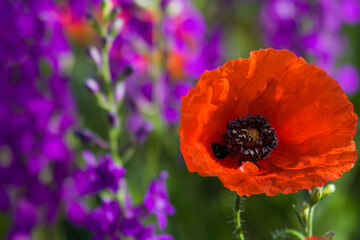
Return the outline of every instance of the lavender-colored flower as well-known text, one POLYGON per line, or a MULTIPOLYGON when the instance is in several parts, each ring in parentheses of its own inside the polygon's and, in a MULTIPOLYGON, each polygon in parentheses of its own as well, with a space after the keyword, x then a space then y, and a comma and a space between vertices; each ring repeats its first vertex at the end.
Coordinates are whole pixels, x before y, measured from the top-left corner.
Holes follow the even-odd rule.
POLYGON ((127 122, 128 129, 133 133, 133 134, 135 138, 138 143, 141 143, 146 140, 147 137, 153 128, 153 125, 149 122, 144 119, 138 112, 134 112, 128 117, 127 122))
POLYGON ((354 94, 358 91, 359 87, 359 74, 357 70, 353 65, 347 64, 343 65, 338 68, 335 76, 344 91, 349 94, 354 94))
POLYGON ((193 81, 199 77, 204 70, 210 70, 216 67, 221 60, 223 51, 222 47, 221 34, 220 30, 213 30, 206 38, 206 25, 203 18, 190 1, 184 0, 170 0, 163 4, 164 17, 162 34, 167 46, 165 50, 168 56, 166 60, 166 68, 160 79, 156 79, 153 88, 155 89, 156 95, 161 97, 153 99, 161 108, 164 121, 171 124, 179 122, 179 112, 181 96, 186 95, 189 88, 193 86, 193 81))
MULTIPOLYGON (((187 90, 205 69, 214 69, 221 60, 223 52, 221 38, 221 31, 215 29, 207 35, 206 25, 202 16, 189 0, 172 0, 160 1, 160 5, 157 10, 162 11, 154 15, 154 9, 148 9, 143 5, 130 0, 113 1, 115 7, 120 7, 121 11, 117 17, 123 24, 121 32, 116 38, 110 52, 110 66, 113 79, 117 79, 127 67, 131 66, 134 72, 130 77, 125 77, 126 94, 125 99, 129 106, 129 116, 133 118, 128 120, 129 130, 136 139, 142 142, 146 137, 147 133, 143 134, 144 130, 148 130, 150 126, 145 120, 142 124, 138 124, 138 118, 134 113, 140 114, 152 104, 156 104, 165 122, 172 124, 179 122, 179 112, 181 96, 186 94, 187 90), (188 86, 179 91, 179 86, 188 86), (162 39, 163 43, 159 45, 159 39, 162 39), (156 17, 158 15, 164 16, 160 19, 156 17), (162 68, 154 71, 158 66, 162 68)), ((94 1, 86 0, 87 6, 82 8, 89 10, 89 6, 92 6, 92 12, 96 12, 96 5, 94 1)))
POLYGON ((135 217, 130 217, 132 218, 124 218, 120 225, 120 229, 123 235, 128 237, 132 236, 136 236, 140 235, 145 231, 144 227, 140 221, 140 220, 135 217))
POLYGON ((120 239, 119 234, 121 221, 122 219, 121 214, 121 210, 118 203, 115 201, 104 201, 101 206, 97 208, 88 214, 86 222, 86 226, 88 230, 95 233, 92 239, 103 239, 110 236, 110 239, 120 239))
POLYGON ((78 190, 80 194, 96 193, 101 190, 107 188, 115 193, 118 189, 121 180, 125 173, 125 169, 119 166, 118 167, 109 154, 99 158, 97 162, 96 158, 89 152, 85 150, 83 156, 87 164, 87 168, 84 170, 79 170, 75 172, 74 177, 75 183, 78 190))
POLYGON ((160 229, 164 229, 167 224, 167 214, 171 215, 175 213, 175 209, 170 203, 165 181, 168 176, 168 172, 164 171, 160 173, 159 178, 155 180, 151 183, 149 188, 145 196, 144 201, 144 207, 150 212, 156 215, 157 219, 160 229))
POLYGON ((10 207, 10 199, 7 192, 4 187, 0 186, 0 210, 3 211, 7 211, 10 207))
POLYGON ((104 140, 88 129, 79 129, 74 132, 75 136, 79 138, 85 145, 93 147, 94 146, 104 149, 109 149, 109 144, 104 140))
MULTIPOLYGON (((70 175, 66 180, 62 190, 62 196, 66 211, 67 217, 74 225, 87 227, 88 224, 93 232, 101 231, 94 228, 96 224, 90 225, 96 220, 96 216, 100 214, 108 215, 108 213, 103 213, 102 207, 95 211, 90 211, 89 208, 84 200, 89 197, 93 196, 103 190, 109 190, 116 194, 120 187, 125 189, 122 183, 125 172, 124 168, 117 166, 109 154, 102 157, 97 158, 88 150, 83 151, 83 155, 86 165, 85 169, 76 169, 71 177, 70 175)), ((125 215, 128 216, 132 216, 131 209, 124 209, 125 215)), ((105 204, 104 208, 108 209, 108 204, 105 204)), ((129 208, 131 208, 131 203, 129 203, 129 208)), ((104 221, 102 224, 106 224, 104 221)), ((126 196, 126 201, 128 201, 126 196)))
POLYGON ((74 225, 81 226, 85 225, 87 220, 88 209, 86 205, 82 202, 81 201, 75 202, 77 201, 70 201, 67 206, 67 212, 66 210, 68 220, 74 224, 74 225))
POLYGON ((97 82, 95 82, 97 81, 91 78, 89 78, 85 80, 84 84, 88 91, 92 94, 97 94, 100 90, 100 88, 97 82))
POLYGON ((138 240, 172 240, 174 239, 171 235, 167 234, 158 234, 158 236, 155 232, 156 228, 153 224, 151 224, 142 229, 142 231, 135 236, 135 239, 138 240))
MULTIPOLYGON (((106 238, 115 239, 119 239, 122 237, 132 237, 137 240, 172 240, 173 238, 167 234, 156 234, 156 228, 154 224, 145 225, 148 221, 148 217, 154 214, 158 217, 160 229, 163 230, 166 225, 166 214, 173 214, 175 210, 169 202, 166 187, 164 182, 168 174, 162 171, 159 178, 152 182, 145 196, 144 203, 139 206, 133 206, 131 199, 124 180, 120 182, 118 193, 124 194, 123 200, 121 204, 116 200, 112 199, 103 199, 100 205, 91 211, 84 200, 89 197, 90 192, 87 194, 78 190, 76 178, 68 178, 64 184, 63 195, 67 216, 70 221, 75 225, 85 227, 94 234, 92 239, 102 239, 106 238)), ((87 164, 92 165, 96 164, 96 158, 88 152, 85 152, 87 164)))
MULTIPOLYGON (((267 45, 277 48, 286 48, 293 51, 299 55, 306 57, 335 77, 341 77, 336 79, 341 83, 348 82, 350 78, 352 82, 357 82, 358 80, 354 73, 355 69, 351 71, 342 71, 336 64, 337 60, 343 53, 346 46, 346 38, 341 32, 341 28, 343 24, 354 24, 359 22, 360 18, 360 2, 357 0, 321 0, 313 2, 312 1, 290 0, 266 0, 262 6, 260 19, 264 29, 264 38, 267 45), (340 70, 342 74, 337 74, 340 70)), ((356 92, 358 83, 353 83, 350 91, 348 88, 344 88, 345 93, 352 94, 356 92)))
POLYGON ((78 190, 73 176, 68 176, 65 180, 61 190, 61 197, 64 204, 66 216, 68 220, 72 223, 77 226, 84 226, 86 222, 88 213, 89 211, 87 204, 83 201, 83 194, 78 190))
POLYGON ((136 216, 134 215, 130 217, 126 216, 120 207, 118 201, 108 200, 103 200, 102 205, 91 211, 86 215, 85 225, 87 229, 94 233, 92 240, 93 239, 103 239, 107 237, 111 239, 121 239, 121 236, 129 237, 133 237, 137 240, 167 240, 173 239, 170 235, 166 234, 162 234, 158 235, 155 232, 155 226, 151 224, 147 226, 143 224, 141 216, 136 216))
POLYGON ((52 1, 48 0, 36 1, 0 1, 0 68, 0 74, 2 78, 2 85, 0 89, 0 153, 0 210, 6 210, 13 222, 9 237, 30 237, 33 229, 39 224, 50 224, 56 219, 58 207, 61 200, 59 191, 67 174, 67 167, 72 158, 72 154, 67 145, 65 139, 66 131, 74 124, 74 106, 67 79, 61 76, 62 64, 62 59, 69 54, 69 49, 56 16, 55 8, 52 1))
POLYGON ((21 200, 17 205, 17 209, 15 211, 14 221, 12 230, 10 234, 10 239, 31 239, 31 235, 32 229, 36 226, 38 215, 37 211, 36 206, 32 204, 32 203, 25 200, 21 200), (19 236, 24 237, 22 238, 18 238, 19 236))
POLYGON ((85 225, 87 229, 94 233, 92 239, 101 239, 108 238, 116 240, 121 238, 122 236, 127 237, 132 237, 137 240, 174 240, 171 236, 167 234, 161 234, 157 235, 155 232, 155 226, 151 224, 147 226, 143 224, 140 218, 132 217, 125 217, 120 207, 118 202, 110 200, 104 200, 101 206, 88 213, 86 223, 85 225))
POLYGON ((343 21, 350 24, 355 24, 359 22, 360 18, 360 2, 357 0, 343 0, 341 3, 341 7, 340 9, 343 21))

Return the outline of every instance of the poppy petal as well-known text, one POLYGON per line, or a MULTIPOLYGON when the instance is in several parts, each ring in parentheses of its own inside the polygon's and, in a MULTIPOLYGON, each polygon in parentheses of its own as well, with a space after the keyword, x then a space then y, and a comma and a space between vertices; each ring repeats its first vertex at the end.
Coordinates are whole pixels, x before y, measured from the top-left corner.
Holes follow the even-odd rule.
POLYGON ((190 89, 188 95, 182 98, 181 116, 179 133, 182 153, 187 166, 190 172, 197 172, 202 176, 217 176, 225 186, 241 195, 248 195, 262 193, 273 195, 280 193, 288 193, 323 185, 327 182, 340 177, 343 173, 351 168, 356 160, 355 146, 352 140, 356 132, 357 115, 353 112, 353 107, 337 82, 321 69, 313 65, 309 65, 290 51, 284 50, 265 49, 257 51, 251 53, 249 59, 239 59, 226 62, 224 66, 212 71, 205 71, 198 81, 196 88, 190 89), (221 144, 229 121, 248 115, 254 115, 258 114, 268 119, 269 124, 275 129, 278 140, 278 145, 271 153, 269 157, 258 161, 258 165, 251 162, 241 163, 230 154, 222 160, 216 159, 210 146, 214 143, 221 144))

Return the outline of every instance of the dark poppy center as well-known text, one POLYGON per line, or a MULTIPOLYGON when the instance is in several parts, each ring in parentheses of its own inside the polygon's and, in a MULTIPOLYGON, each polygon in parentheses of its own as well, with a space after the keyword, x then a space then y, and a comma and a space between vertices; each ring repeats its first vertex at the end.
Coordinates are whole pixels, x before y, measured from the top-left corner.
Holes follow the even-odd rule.
POLYGON ((247 161, 257 164, 259 160, 262 160, 269 156, 272 151, 277 145, 277 140, 274 128, 268 123, 268 119, 259 115, 250 116, 249 113, 246 117, 242 117, 232 120, 227 123, 227 128, 226 133, 222 135, 222 143, 212 143, 211 148, 215 157, 220 160, 231 154, 233 158, 237 159, 240 164, 247 161))

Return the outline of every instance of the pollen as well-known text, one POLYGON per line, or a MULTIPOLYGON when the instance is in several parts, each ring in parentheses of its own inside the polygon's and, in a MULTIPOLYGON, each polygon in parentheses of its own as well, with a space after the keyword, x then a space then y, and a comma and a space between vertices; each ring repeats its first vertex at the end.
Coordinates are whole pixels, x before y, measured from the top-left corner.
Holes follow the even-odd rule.
POLYGON ((215 157, 220 160, 231 154, 232 157, 238 160, 239 164, 248 161, 252 162, 256 164, 260 160, 262 160, 269 156, 272 151, 277 145, 278 141, 275 133, 275 129, 268 123, 268 119, 259 115, 250 116, 249 113, 246 117, 242 117, 232 120, 227 123, 227 128, 226 133, 222 135, 222 143, 212 143, 211 148, 215 157))

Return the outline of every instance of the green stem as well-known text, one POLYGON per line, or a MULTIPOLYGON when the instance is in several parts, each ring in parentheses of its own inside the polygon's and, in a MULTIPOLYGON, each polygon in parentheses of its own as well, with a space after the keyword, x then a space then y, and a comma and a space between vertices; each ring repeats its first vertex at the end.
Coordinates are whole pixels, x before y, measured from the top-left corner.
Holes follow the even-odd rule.
POLYGON ((115 127, 111 127, 109 131, 109 135, 110 147, 111 154, 114 160, 121 166, 123 165, 120 157, 118 151, 118 140, 119 132, 117 128, 115 127))
MULTIPOLYGON (((112 80, 109 62, 109 54, 112 42, 108 37, 107 28, 108 30, 108 24, 103 23, 101 27, 101 38, 106 39, 101 49, 102 63, 102 67, 101 71, 105 86, 110 111, 113 111, 117 116, 117 105, 114 98, 114 94, 112 86, 112 80)), ((123 165, 121 159, 119 155, 118 146, 118 140, 120 131, 118 130, 120 123, 116 126, 111 126, 109 132, 109 138, 110 148, 111 154, 115 162, 116 162, 121 166, 123 165)))
POLYGON ((307 229, 307 233, 306 233, 308 237, 312 236, 313 230, 313 217, 315 205, 314 206, 310 206, 309 210, 308 217, 306 224, 307 224, 306 229, 307 229))
POLYGON ((235 203, 234 214, 234 218, 236 230, 235 229, 236 236, 238 240, 245 240, 242 230, 241 225, 241 220, 240 216, 241 212, 240 203, 240 196, 238 195, 236 195, 235 203))
POLYGON ((109 54, 110 46, 109 42, 106 42, 102 48, 101 50, 102 60, 102 76, 104 81, 107 94, 109 103, 114 107, 114 96, 112 88, 112 82, 110 70, 109 61, 109 54))
POLYGON ((304 240, 305 238, 305 236, 301 233, 295 230, 291 229, 285 229, 285 233, 288 235, 292 236, 300 240, 304 240))
POLYGON ((145 187, 151 179, 157 174, 158 170, 161 151, 161 148, 158 130, 155 126, 153 130, 153 131, 149 137, 149 145, 147 150, 146 163, 143 176, 143 183, 145 187))

